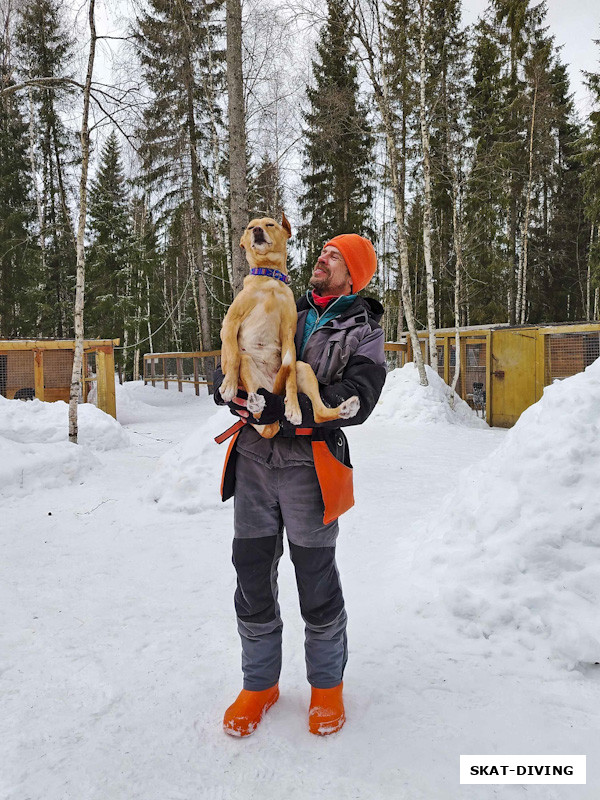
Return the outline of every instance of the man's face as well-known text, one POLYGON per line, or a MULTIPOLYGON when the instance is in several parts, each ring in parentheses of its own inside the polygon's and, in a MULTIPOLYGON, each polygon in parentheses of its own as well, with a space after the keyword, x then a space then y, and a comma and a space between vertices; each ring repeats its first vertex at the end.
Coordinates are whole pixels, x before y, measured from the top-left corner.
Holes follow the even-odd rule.
POLYGON ((344 259, 341 253, 336 247, 330 245, 325 247, 318 258, 308 285, 320 296, 335 296, 352 294, 352 287, 351 278, 344 259))

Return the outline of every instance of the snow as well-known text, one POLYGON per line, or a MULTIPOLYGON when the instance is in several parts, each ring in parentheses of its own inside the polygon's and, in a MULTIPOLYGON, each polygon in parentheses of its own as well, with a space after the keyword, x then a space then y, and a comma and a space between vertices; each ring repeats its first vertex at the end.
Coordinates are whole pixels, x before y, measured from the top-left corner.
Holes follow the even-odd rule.
POLYGON ((452 390, 432 368, 425 364, 428 382, 428 387, 419 387, 419 374, 413 362, 409 362, 402 367, 392 370, 388 375, 378 404, 369 419, 376 424, 382 421, 400 424, 424 424, 439 423, 454 424, 472 427, 486 427, 485 421, 463 400, 454 393, 454 409, 450 404, 452 390))
POLYGON ((594 478, 597 474, 598 366, 551 388, 511 432, 451 422, 441 401, 421 416, 425 393, 413 379, 390 377, 381 406, 363 426, 347 429, 355 468, 356 506, 341 519, 338 560, 349 616, 349 661, 344 679, 347 723, 341 732, 325 738, 311 736, 306 728, 310 691, 304 673, 303 632, 293 571, 286 553, 280 563, 280 603, 285 624, 281 696, 252 737, 239 740, 221 731, 222 714, 241 688, 240 656, 233 607, 235 575, 231 562, 232 503, 221 504, 217 489, 226 446, 211 442, 234 418, 205 395, 128 383, 117 391, 118 416, 129 441, 104 452, 56 441, 15 441, 2 434, 2 446, 47 448, 53 459, 62 447, 88 453, 96 463, 71 483, 40 488, 24 497, 2 485, 2 534, 0 538, 0 606, 3 610, 0 714, 0 797, 4 800, 145 800, 327 798, 450 800, 461 797, 549 800, 596 800, 600 788, 597 697, 600 669, 588 660, 594 653, 591 609, 597 604, 594 478), (460 753, 587 753, 588 786, 458 786, 460 753), (565 627, 575 631, 574 643, 565 640, 565 627))
POLYGON ((583 372, 546 388, 542 400, 524 412, 499 449, 460 476, 456 487, 425 525, 429 546, 420 553, 419 573, 425 570, 439 590, 441 600, 460 634, 484 641, 494 652, 515 649, 521 659, 551 659, 568 668, 600 662, 600 494, 597 487, 600 474, 600 359, 583 372))
POLYGON ((79 443, 83 446, 77 447, 68 443, 68 404, 63 402, 47 403, 37 400, 28 401, 10 400, 0 396, 0 481, 4 491, 13 493, 26 494, 45 488, 52 488, 79 480, 98 463, 91 451, 103 451, 128 445, 128 436, 118 422, 92 405, 83 404, 78 407, 79 443))
POLYGON ((156 471, 149 485, 148 496, 157 503, 161 510, 181 511, 189 513, 203 513, 208 510, 223 511, 225 507, 221 500, 215 479, 221 474, 224 452, 215 445, 214 437, 228 428, 236 421, 227 408, 216 408, 216 410, 198 429, 158 460, 156 471))

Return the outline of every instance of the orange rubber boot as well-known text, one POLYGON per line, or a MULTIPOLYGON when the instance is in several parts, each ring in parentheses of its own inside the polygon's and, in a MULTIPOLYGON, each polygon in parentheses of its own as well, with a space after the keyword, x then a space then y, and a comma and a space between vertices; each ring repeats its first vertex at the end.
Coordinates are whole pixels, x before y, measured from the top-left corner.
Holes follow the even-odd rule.
POLYGON ((312 688, 311 701, 309 712, 309 732, 318 735, 327 735, 339 731, 345 723, 345 714, 342 696, 343 682, 337 686, 329 689, 312 688))
POLYGON ((224 731, 230 735, 240 737, 248 736, 254 732, 267 710, 276 703, 279 697, 278 683, 269 689, 260 691, 242 690, 235 701, 225 712, 223 723, 224 731))

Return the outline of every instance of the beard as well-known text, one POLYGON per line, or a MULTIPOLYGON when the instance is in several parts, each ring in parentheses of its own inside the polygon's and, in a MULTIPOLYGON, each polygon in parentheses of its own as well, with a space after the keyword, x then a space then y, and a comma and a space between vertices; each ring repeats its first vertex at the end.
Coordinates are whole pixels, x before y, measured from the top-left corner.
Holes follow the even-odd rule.
POLYGON ((314 290, 318 294, 322 296, 327 296, 330 279, 331 277, 329 272, 321 267, 318 267, 326 273, 320 276, 312 276, 309 280, 309 287, 314 290))

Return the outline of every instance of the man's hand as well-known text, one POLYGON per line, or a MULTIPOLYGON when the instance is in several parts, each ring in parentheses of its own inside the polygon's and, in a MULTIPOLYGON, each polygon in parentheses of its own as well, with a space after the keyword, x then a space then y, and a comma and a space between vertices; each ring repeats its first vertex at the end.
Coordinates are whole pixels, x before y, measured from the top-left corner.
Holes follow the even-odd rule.
MULTIPOLYGON (((247 394, 241 387, 238 387, 238 392, 231 402, 227 403, 232 414, 247 418, 250 413, 246 410, 247 394)), ((216 367, 213 374, 213 400, 218 405, 226 405, 220 394, 220 388, 224 378, 223 372, 220 367, 216 367)))
POLYGON ((247 393, 238 386, 238 394, 227 404, 232 414, 237 415, 243 418, 248 418, 250 413, 246 410, 247 400, 247 393))
POLYGON ((260 424, 270 424, 276 422, 282 422, 285 418, 285 405, 284 398, 269 391, 263 388, 259 388, 257 394, 265 399, 265 405, 257 422, 260 424))

